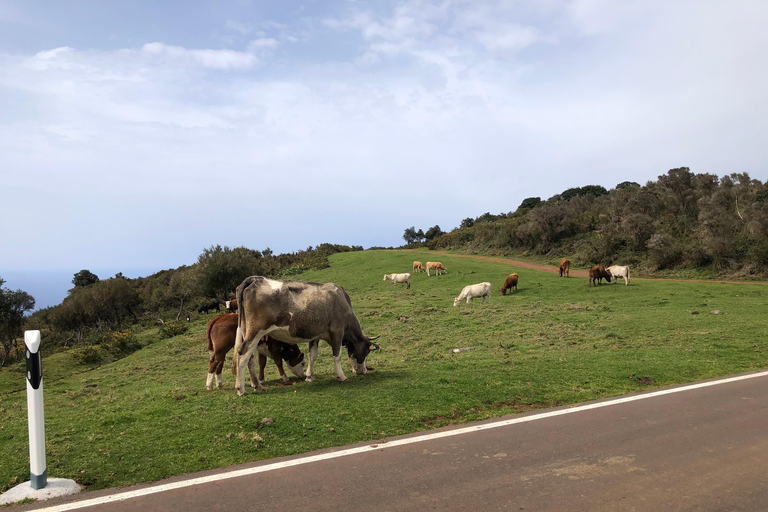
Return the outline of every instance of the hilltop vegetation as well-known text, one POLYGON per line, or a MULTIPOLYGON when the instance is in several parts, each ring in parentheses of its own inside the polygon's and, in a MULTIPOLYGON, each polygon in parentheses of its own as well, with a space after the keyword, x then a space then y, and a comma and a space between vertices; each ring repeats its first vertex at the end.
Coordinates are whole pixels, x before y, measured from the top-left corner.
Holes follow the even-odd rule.
POLYGON ((663 273, 691 271, 697 275, 764 278, 768 275, 768 186, 744 173, 719 177, 711 174, 695 174, 684 167, 674 169, 643 186, 634 182, 622 182, 609 191, 598 184, 569 189, 546 200, 536 197, 526 198, 514 212, 496 215, 487 213, 476 218, 465 218, 459 227, 445 234, 437 225, 424 232, 413 227, 406 229, 403 237, 408 247, 426 246, 430 249, 451 249, 466 253, 514 255, 544 260, 554 264, 562 257, 569 257, 575 265, 583 267, 599 263, 629 265, 643 273, 663 273))

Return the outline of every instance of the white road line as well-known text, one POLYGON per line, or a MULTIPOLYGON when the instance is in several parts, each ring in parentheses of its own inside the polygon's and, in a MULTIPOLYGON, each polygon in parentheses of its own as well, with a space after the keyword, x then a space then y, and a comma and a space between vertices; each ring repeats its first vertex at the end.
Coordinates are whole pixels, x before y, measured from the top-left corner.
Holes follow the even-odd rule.
POLYGON ((39 512, 62 512, 130 499, 182 488, 281 469, 378 450, 382 450, 416 443, 502 427, 616 405, 723 384, 767 376, 767 371, 717 380, 704 382, 637 395, 567 408, 468 427, 416 436, 388 442, 376 443, 365 446, 327 453, 245 469, 166 484, 65 504, 38 509, 39 512))

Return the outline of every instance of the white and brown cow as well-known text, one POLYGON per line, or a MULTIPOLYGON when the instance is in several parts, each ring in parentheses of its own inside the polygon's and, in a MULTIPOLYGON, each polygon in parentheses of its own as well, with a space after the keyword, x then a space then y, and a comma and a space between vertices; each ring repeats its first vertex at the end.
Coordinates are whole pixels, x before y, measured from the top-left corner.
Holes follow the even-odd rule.
MULTIPOLYGON (((231 313, 216 316, 209 321, 207 328, 207 344, 208 350, 213 352, 209 362, 209 369, 206 384, 207 389, 212 390, 215 379, 217 389, 222 389, 222 371, 226 355, 235 345, 238 322, 238 314, 231 313)), ((282 381, 287 383, 289 379, 283 368, 283 359, 287 363, 289 368, 296 377, 303 377, 305 358, 298 346, 282 343, 269 337, 259 341, 258 348, 259 369, 258 376, 258 381, 264 381, 264 371, 268 356, 274 361, 277 367, 282 381)), ((252 385, 255 387, 256 372, 254 359, 250 358, 248 365, 252 385)), ((237 372, 233 361, 233 374, 237 372)))
POLYGON ((394 287, 398 283, 407 283, 407 289, 410 289, 410 281, 411 273, 400 273, 398 274, 385 274, 383 280, 391 280, 394 287))
POLYGON ((610 266, 606 269, 613 277, 615 279, 614 284, 618 281, 619 278, 623 278, 625 282, 625 286, 629 284, 630 278, 630 266, 622 266, 614 265, 610 266))
POLYGON ((426 271, 428 276, 430 276, 430 270, 434 270, 435 274, 439 276, 441 271, 442 271, 447 274, 447 269, 439 262, 427 262, 426 265, 426 271))
POLYGON ((481 303, 485 302, 485 297, 488 297, 488 303, 490 303, 491 295, 491 283, 486 282, 465 286, 459 296, 454 299, 454 306, 458 306, 458 304, 465 300, 468 303, 472 302, 474 298, 482 297, 481 303))
MULTIPOLYGON (((234 355, 238 360, 236 388, 239 395, 245 394, 244 374, 248 361, 257 349, 257 341, 267 334, 279 341, 290 344, 309 343, 309 362, 306 374, 306 381, 314 381, 314 365, 317 358, 319 341, 324 340, 331 346, 337 378, 342 381, 348 380, 341 368, 341 345, 347 346, 348 356, 354 373, 363 374, 367 372, 366 360, 369 353, 380 348, 372 341, 378 338, 371 338, 363 334, 360 324, 352 308, 350 298, 343 288, 333 283, 322 284, 297 281, 278 281, 259 276, 247 277, 238 287, 236 293, 239 306, 238 315, 238 329, 234 355)), ((262 388, 260 384, 255 388, 261 392, 262 388)))

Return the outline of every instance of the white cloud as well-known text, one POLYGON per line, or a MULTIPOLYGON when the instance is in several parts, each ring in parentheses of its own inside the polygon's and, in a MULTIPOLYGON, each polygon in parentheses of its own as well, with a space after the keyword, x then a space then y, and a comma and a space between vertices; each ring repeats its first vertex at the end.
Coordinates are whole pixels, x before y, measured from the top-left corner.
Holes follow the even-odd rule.
POLYGON ((157 42, 147 43, 142 46, 142 51, 149 54, 167 57, 182 60, 191 60, 196 62, 207 68, 222 70, 228 70, 235 69, 240 70, 249 69, 258 63, 257 57, 251 53, 228 50, 196 49, 188 49, 183 47, 168 45, 157 42))

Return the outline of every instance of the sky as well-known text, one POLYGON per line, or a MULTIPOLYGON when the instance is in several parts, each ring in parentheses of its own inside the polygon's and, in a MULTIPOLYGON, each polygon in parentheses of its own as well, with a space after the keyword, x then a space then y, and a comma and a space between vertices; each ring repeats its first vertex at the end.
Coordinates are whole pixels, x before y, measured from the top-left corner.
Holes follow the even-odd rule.
POLYGON ((643 184, 681 165, 718 176, 742 171, 761 181, 768 179, 768 30, 768 2, 761 0, 589 0, 301 1, 279 0, 91 1, 0 0, 0 275, 6 287, 35 293, 33 284, 61 276, 59 303, 78 269, 137 277, 195 262, 204 249, 214 245, 292 252, 325 242, 358 246, 400 246, 405 228, 452 230, 465 218, 514 211, 527 196, 546 199, 569 188, 595 184, 609 189, 626 180, 643 184))

